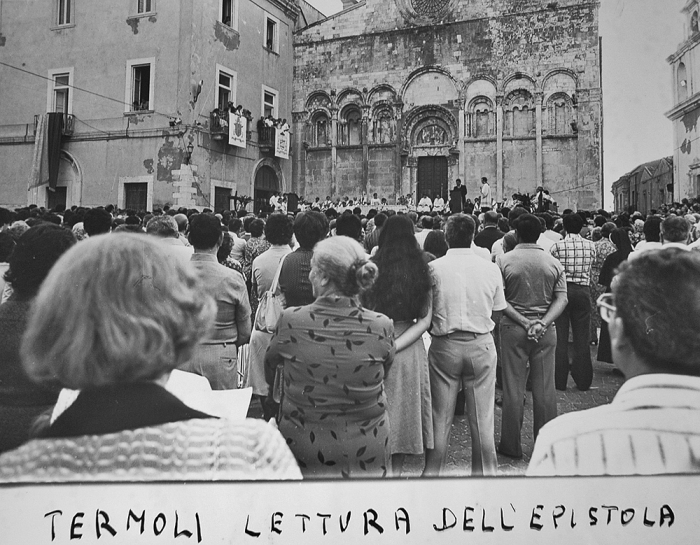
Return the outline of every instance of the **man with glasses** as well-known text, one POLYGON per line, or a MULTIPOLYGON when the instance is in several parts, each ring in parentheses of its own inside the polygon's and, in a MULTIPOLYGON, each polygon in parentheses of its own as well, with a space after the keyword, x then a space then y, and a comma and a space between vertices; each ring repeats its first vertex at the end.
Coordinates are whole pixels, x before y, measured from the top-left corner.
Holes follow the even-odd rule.
POLYGON ((700 472, 700 335, 700 253, 672 248, 645 252, 633 261, 623 263, 612 287, 612 293, 604 294, 597 300, 601 317, 608 323, 614 360, 627 379, 610 404, 562 416, 550 422, 540 430, 527 475, 620 475, 700 472))

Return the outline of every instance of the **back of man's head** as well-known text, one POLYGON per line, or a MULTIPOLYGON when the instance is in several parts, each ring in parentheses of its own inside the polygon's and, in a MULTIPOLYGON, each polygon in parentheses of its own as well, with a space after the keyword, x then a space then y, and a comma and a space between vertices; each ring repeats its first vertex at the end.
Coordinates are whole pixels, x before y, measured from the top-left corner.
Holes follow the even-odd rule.
POLYGON ((407 217, 411 220, 414 225, 416 225, 418 220, 418 215, 416 212, 412 211, 410 211, 409 213, 408 211, 407 217))
POLYGON ((382 212, 381 212, 375 215, 374 218, 374 223, 376 228, 382 228, 385 223, 387 219, 387 215, 382 212))
POLYGON ((636 259, 622 264, 613 284, 616 314, 622 321, 624 333, 636 355, 656 372, 660 372, 700 376, 700 275, 700 252, 688 251, 678 248, 668 248, 663 250, 644 252, 636 259))
POLYGON ((228 226, 229 231, 233 232, 234 233, 239 233, 243 226, 243 221, 239 218, 234 218, 229 221, 228 226))
POLYGON ((189 222, 187 215, 182 213, 177 213, 173 217, 177 224, 179 232, 184 234, 186 232, 189 222))
POLYGON ((508 213, 508 219, 510 227, 514 230, 516 223, 517 219, 522 215, 527 213, 526 209, 522 207, 516 207, 508 213))
POLYGON ((211 214, 203 213, 194 215, 190 220, 190 229, 188 239, 191 245, 197 250, 206 250, 214 248, 220 241, 223 233, 221 224, 219 219, 211 214))
POLYGON ((103 208, 94 208, 86 211, 83 221, 83 226, 86 233, 90 236, 95 236, 101 234, 108 233, 111 228, 112 216, 103 208))
POLYGON ((541 222, 537 217, 531 214, 524 214, 519 217, 517 221, 516 230, 518 237, 518 241, 521 243, 535 244, 540 236, 541 230, 541 222))
POLYGON ((575 213, 571 213, 563 216, 563 224, 565 231, 569 234, 579 234, 584 224, 584 221, 580 214, 575 213))
POLYGON ((683 217, 675 216, 672 215, 663 220, 660 231, 664 242, 687 243, 691 226, 689 221, 683 217))
POLYGON ((660 242, 660 231, 662 220, 659 216, 650 216, 644 223, 643 231, 645 238, 646 242, 660 242))
POLYGON ((178 238, 179 234, 178 225, 175 219, 167 214, 153 217, 147 224, 146 229, 146 234, 157 236, 163 238, 178 238))
POLYGON ((484 212, 484 217, 483 221, 484 225, 497 225, 499 217, 498 218, 498 213, 494 211, 489 211, 485 213, 484 212))
POLYGON ((445 229, 447 242, 450 248, 466 248, 471 247, 472 242, 476 227, 475 221, 471 216, 464 214, 454 214, 448 218, 445 229))
POLYGON ((342 214, 336 221, 336 235, 341 236, 347 236, 358 241, 361 239, 362 227, 360 218, 353 214, 342 214))

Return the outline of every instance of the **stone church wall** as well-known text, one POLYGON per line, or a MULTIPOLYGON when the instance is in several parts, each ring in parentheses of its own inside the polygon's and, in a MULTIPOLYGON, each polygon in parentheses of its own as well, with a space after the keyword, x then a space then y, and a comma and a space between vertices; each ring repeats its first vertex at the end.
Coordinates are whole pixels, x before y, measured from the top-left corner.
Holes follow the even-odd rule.
MULTIPOLYGON (((295 34, 295 74, 293 95, 295 158, 304 164, 304 155, 317 154, 314 147, 321 145, 335 151, 337 163, 325 166, 334 198, 376 192, 392 201, 399 195, 419 192, 417 165, 420 157, 440 156, 448 159, 448 183, 461 176, 471 196, 477 194, 481 176, 489 177, 498 201, 516 192, 532 192, 540 184, 557 194, 560 207, 591 208, 601 203, 600 133, 602 122, 597 2, 570 0, 555 3, 536 0, 368 0, 295 34)), ((293 184, 307 199, 322 195, 310 192, 319 176, 317 160, 306 157, 305 168, 298 169, 293 184)))

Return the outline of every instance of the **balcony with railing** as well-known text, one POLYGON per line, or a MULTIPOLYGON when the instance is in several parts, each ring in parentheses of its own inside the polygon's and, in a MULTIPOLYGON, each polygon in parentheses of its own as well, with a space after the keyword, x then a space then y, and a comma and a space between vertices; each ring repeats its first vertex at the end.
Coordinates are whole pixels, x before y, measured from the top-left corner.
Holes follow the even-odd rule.
POLYGON ((210 113, 210 132, 212 140, 223 140, 227 139, 229 130, 228 125, 228 112, 222 112, 217 108, 210 113))
POLYGON ((276 128, 273 126, 266 126, 262 121, 258 125, 258 143, 261 150, 266 151, 274 149, 275 145, 276 133, 276 128))

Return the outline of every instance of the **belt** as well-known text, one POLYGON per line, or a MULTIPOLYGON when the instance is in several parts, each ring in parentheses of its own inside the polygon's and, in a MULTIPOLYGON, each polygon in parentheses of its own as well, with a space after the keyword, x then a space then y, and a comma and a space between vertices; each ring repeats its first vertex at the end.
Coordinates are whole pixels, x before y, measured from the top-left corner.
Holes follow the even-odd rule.
POLYGON ((465 340, 476 339, 487 335, 491 336, 491 332, 485 333, 480 333, 465 331, 455 331, 448 334, 440 336, 434 336, 434 338, 439 339, 446 339, 465 340))

